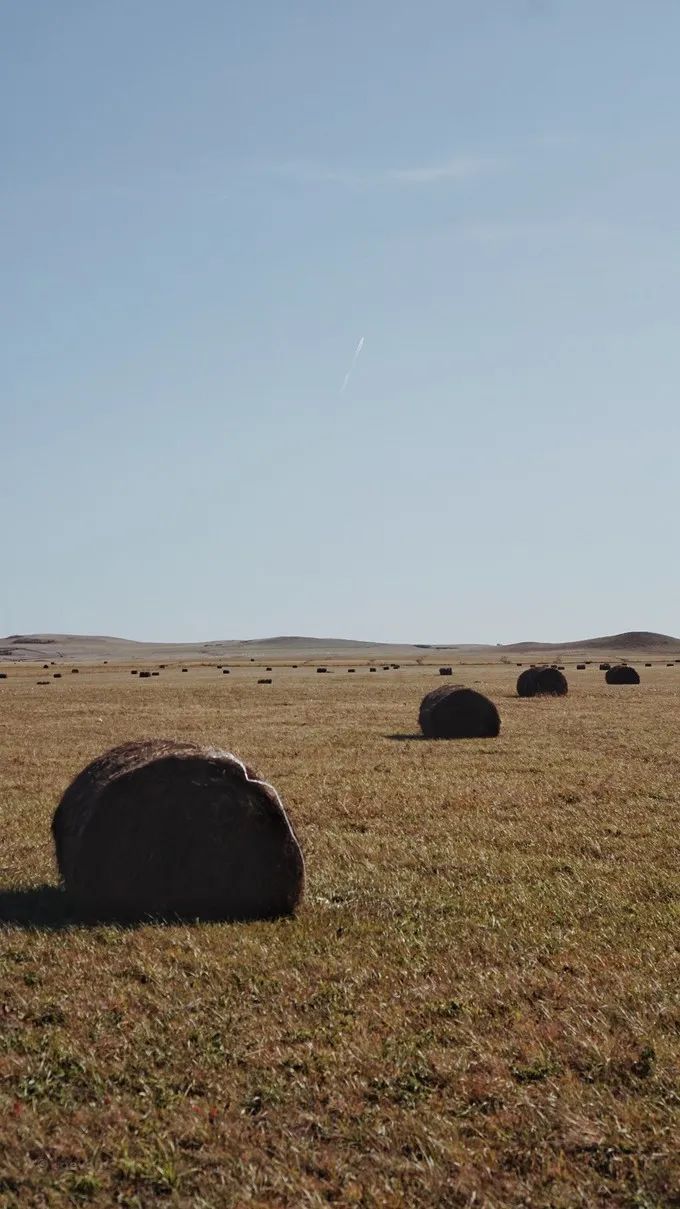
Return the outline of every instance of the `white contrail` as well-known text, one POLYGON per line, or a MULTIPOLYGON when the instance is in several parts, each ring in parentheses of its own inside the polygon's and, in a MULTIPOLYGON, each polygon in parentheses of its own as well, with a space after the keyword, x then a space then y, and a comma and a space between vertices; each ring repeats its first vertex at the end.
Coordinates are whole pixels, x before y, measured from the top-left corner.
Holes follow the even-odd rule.
POLYGON ((364 345, 364 335, 359 340, 350 365, 339 392, 342 394, 346 388, 353 370, 364 345))

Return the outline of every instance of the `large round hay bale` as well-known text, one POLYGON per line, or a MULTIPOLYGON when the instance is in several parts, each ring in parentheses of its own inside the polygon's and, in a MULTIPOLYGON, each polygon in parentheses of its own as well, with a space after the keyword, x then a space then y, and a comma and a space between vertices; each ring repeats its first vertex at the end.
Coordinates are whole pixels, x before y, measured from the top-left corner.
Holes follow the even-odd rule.
POLYGON ((448 676, 452 675, 452 667, 449 666, 445 667, 439 667, 439 676, 448 676))
POLYGON ((576 666, 576 670, 585 670, 587 666, 583 663, 581 664, 577 664, 576 666))
POLYGON ((277 792, 231 753, 187 742, 152 739, 132 742, 110 750, 88 765, 69 786, 55 811, 52 826, 58 866, 67 891, 83 911, 105 918, 165 917, 238 919, 267 918, 293 913, 303 895, 304 863, 300 847, 277 792))
POLYGON ((0 673, 0 679, 4 679, 3 680, 7 679, 7 673, 1 672, 0 673))
POLYGON ((526 668, 517 679, 517 694, 521 697, 532 697, 538 695, 548 695, 559 696, 566 695, 568 691, 568 683, 566 677, 557 667, 549 666, 526 668))
POLYGON ((611 666, 605 674, 605 679, 607 684, 617 685, 632 684, 640 684, 640 675, 635 668, 625 664, 611 666))
POLYGON ((258 684, 263 684, 267 685, 272 684, 272 678, 259 678, 257 681, 258 684))
POLYGON ((71 674, 79 674, 79 669, 77 668, 72 668, 71 670, 71 674))
POLYGON ((604 671, 608 671, 611 666, 610 662, 599 663, 599 670, 604 671))
POLYGON ((448 685, 432 689, 422 700, 419 712, 419 724, 425 737, 431 739, 474 738, 496 737, 500 729, 500 717, 494 703, 476 690, 457 685, 448 685))
POLYGON ((151 676, 151 672, 147 671, 143 671, 139 672, 139 679, 146 678, 150 678, 151 676))
POLYGON ((327 669, 324 665, 323 667, 317 667, 316 670, 317 674, 323 674, 327 673, 327 669))
POLYGON ((650 662, 646 662, 645 665, 646 668, 650 668, 652 667, 652 663, 650 662))

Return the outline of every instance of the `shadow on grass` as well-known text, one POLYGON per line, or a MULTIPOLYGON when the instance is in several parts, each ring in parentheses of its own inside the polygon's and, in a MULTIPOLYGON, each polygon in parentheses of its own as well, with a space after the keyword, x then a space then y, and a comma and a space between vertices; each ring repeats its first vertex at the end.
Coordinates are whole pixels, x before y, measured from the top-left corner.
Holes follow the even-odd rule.
POLYGON ((0 890, 0 928, 4 925, 30 931, 55 932, 79 927, 88 928, 108 925, 128 929, 150 925, 163 927, 201 923, 243 923, 265 922, 289 917, 285 916, 252 916, 240 919, 206 911, 199 915, 175 915, 167 917, 157 916, 147 913, 141 915, 97 913, 79 910, 63 889, 57 886, 46 884, 28 889, 0 890))
POLYGON ((63 890, 53 885, 43 885, 29 889, 0 890, 0 925, 5 924, 29 930, 52 931, 59 931, 82 922, 73 911, 72 906, 63 890))
POLYGON ((392 741, 408 742, 409 741, 425 741, 425 737, 420 733, 396 733, 383 736, 392 741))

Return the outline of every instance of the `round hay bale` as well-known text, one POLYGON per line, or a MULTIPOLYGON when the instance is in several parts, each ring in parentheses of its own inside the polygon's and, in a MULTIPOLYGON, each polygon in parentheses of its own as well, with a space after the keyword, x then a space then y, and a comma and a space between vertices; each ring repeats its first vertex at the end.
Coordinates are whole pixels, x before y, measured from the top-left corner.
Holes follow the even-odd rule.
POLYGON ((452 667, 439 667, 439 676, 448 676, 452 675, 452 667))
POLYGON ((182 668, 181 671, 182 673, 186 673, 188 672, 188 668, 184 667, 186 668, 182 668))
POLYGON ((131 676, 132 675, 138 675, 138 670, 136 669, 134 669, 130 671, 131 676))
POLYGON ((547 666, 526 668, 517 679, 517 695, 524 698, 540 695, 562 696, 568 694, 568 683, 566 677, 557 667, 547 666))
POLYGON ((576 666, 576 670, 585 670, 586 666, 585 664, 577 664, 576 666))
POLYGON ((50 681, 48 680, 39 680, 36 685, 43 686, 48 686, 50 685, 50 681))
POLYGON ((500 718, 496 706, 486 697, 475 690, 456 685, 434 688, 422 700, 419 712, 419 724, 425 738, 432 739, 476 738, 496 737, 500 729, 500 718))
POLYGON ((348 668, 347 670, 349 674, 351 674, 355 673, 355 669, 353 668, 348 668))
POLYGON ((48 669, 49 665, 50 664, 45 663, 43 666, 43 670, 44 670, 48 669))
POLYGON ((640 684, 640 676, 636 669, 626 664, 611 666, 605 674, 605 679, 607 684, 615 685, 640 684))
POLYGON ((62 678, 62 674, 58 672, 57 673, 53 673, 53 678, 62 678))
POLYGON ((599 668, 599 670, 604 671, 608 671, 611 666, 611 664, 607 662, 603 662, 605 663, 600 663, 599 668))
POLYGON ((139 678, 150 678, 151 674, 149 671, 143 671, 139 672, 139 678))
POLYGON ((670 662, 665 666, 669 667, 673 667, 676 665, 672 662, 670 662))
POLYGON ((373 667, 369 667, 369 672, 374 673, 377 671, 377 668, 373 667))
POLYGON ((327 668, 325 667, 317 667, 316 670, 317 674, 322 674, 327 673, 327 668))
POLYGON ((2 672, 1 674, 0 672, 0 679, 4 680, 7 679, 7 673, 2 672))
POLYGON ((72 668, 71 670, 71 674, 79 674, 79 669, 77 668, 72 668))
POLYGON ((267 671, 272 671, 272 667, 270 666, 268 666, 264 669, 267 671))
POLYGON ((295 912, 304 890, 304 863, 299 843, 276 791, 231 753, 191 743, 152 739, 132 742, 110 750, 88 765, 67 788, 53 816, 52 829, 58 866, 66 889, 83 911, 105 918, 136 919, 144 917, 230 919, 270 918, 295 912))
POLYGON ((383 670, 390 670, 390 665, 383 665, 382 671, 383 670))
POLYGON ((152 671, 151 675, 154 677, 156 677, 160 675, 160 672, 158 671, 152 671))
POLYGON ((230 669, 224 668, 223 670, 222 668, 223 675, 229 675, 230 673, 230 669))
POLYGON ((645 663, 645 665, 646 668, 650 668, 652 667, 652 663, 650 662, 645 663))
POLYGON ((272 679, 270 678, 261 678, 256 682, 259 684, 272 684, 272 679))

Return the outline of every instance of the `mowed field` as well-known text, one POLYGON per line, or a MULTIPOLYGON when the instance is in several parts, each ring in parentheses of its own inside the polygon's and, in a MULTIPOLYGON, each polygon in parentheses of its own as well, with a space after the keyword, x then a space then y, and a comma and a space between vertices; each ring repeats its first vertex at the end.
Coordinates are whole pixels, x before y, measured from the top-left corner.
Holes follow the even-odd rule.
POLYGON ((515 697, 516 667, 497 664, 455 667, 453 680, 487 691, 501 709, 502 727, 498 740, 429 743, 416 736, 421 695, 441 682, 434 667, 355 673, 247 665, 225 676, 214 667, 170 668, 141 683, 126 667, 8 667, 0 688, 0 1113, 0 1206, 193 1206, 627 1206, 646 1209, 680 1204, 680 666, 648 669, 631 656, 643 676, 640 687, 607 687, 596 664, 580 673, 567 660, 568 698, 520 700, 515 697), (90 759, 115 743, 148 734, 208 741, 244 757, 280 790, 305 851, 308 889, 299 917, 271 923, 83 927, 70 919, 57 885, 49 830, 52 811, 69 781, 90 759))

